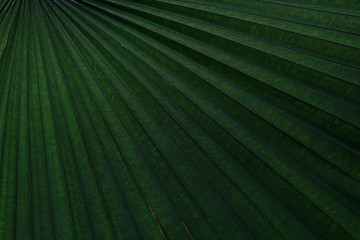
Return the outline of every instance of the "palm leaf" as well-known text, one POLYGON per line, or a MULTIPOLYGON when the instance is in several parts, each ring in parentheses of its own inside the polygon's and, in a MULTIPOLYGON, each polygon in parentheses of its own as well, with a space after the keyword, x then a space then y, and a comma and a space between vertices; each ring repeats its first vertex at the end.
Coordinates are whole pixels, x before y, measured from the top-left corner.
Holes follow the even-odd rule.
POLYGON ((314 0, 205 1, 201 0, 70 0, 1 0, 0 5, 0 239, 277 239, 307 239, 360 239, 360 10, 357 0, 328 1, 314 0))

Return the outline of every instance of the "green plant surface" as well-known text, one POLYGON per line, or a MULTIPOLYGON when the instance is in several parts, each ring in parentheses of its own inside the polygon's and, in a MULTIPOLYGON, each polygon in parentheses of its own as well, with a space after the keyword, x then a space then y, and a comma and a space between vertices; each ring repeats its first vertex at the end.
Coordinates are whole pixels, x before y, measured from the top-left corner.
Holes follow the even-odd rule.
POLYGON ((247 0, 241 1, 159 0, 0 0, 0 240, 51 239, 126 239, 229 239, 360 240, 360 11, 357 0, 247 0))

